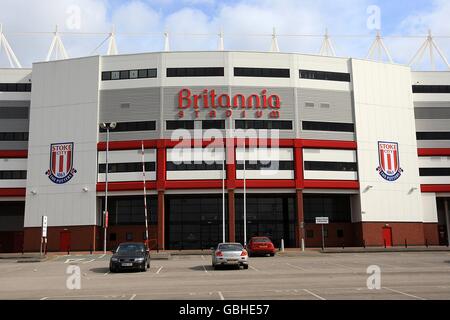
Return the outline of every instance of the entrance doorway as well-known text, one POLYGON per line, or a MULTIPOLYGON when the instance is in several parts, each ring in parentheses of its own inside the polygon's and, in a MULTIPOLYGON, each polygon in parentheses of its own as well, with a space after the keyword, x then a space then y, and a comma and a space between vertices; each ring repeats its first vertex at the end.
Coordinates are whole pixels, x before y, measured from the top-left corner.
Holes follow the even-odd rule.
POLYGON ((66 252, 70 251, 71 243, 71 235, 70 231, 65 230, 60 232, 60 251, 62 252, 66 252))
MULTIPOLYGON (((223 216, 222 213, 222 194, 215 195, 185 195, 181 196, 175 195, 166 196, 166 201, 165 205, 166 211, 165 227, 166 231, 166 242, 168 249, 182 250, 191 249, 209 249, 222 241, 223 216)), ((228 233, 228 220, 226 211, 225 216, 226 236, 228 233)))
POLYGON ((392 228, 388 226, 384 226, 386 227, 383 227, 382 232, 383 240, 385 247, 392 247, 392 228))

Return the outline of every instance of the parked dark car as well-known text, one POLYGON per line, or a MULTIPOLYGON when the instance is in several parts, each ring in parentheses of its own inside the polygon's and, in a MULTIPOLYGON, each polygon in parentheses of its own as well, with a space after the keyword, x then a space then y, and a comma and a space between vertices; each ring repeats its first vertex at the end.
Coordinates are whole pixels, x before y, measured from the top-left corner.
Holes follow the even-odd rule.
POLYGON ((150 266, 150 254, 148 249, 145 244, 141 243, 133 243, 123 243, 118 246, 116 250, 113 251, 113 255, 110 261, 110 271, 112 273, 124 270, 137 270, 145 272, 150 266))

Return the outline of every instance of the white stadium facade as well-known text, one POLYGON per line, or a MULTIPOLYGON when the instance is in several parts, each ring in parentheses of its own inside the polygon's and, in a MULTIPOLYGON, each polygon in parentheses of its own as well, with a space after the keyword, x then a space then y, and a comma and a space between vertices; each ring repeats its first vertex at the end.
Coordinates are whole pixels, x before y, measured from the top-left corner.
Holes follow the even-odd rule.
POLYGON ((329 217, 325 238, 326 246, 354 246, 447 245, 450 223, 450 72, 414 72, 407 66, 363 60, 297 54, 217 51, 213 52, 169 52, 89 57, 37 63, 30 69, 0 69, 0 252, 40 251, 42 216, 48 217, 48 251, 103 250, 105 190, 108 183, 108 225, 106 237, 108 250, 123 241, 145 241, 143 162, 145 169, 150 247, 168 250, 205 249, 222 240, 224 224, 226 240, 243 242, 253 235, 268 235, 278 247, 283 239, 286 247, 300 247, 303 240, 307 248, 321 246, 321 226, 315 224, 315 217, 329 217), (110 125, 108 145, 103 123, 110 125), (142 162, 142 144, 145 150, 142 162))

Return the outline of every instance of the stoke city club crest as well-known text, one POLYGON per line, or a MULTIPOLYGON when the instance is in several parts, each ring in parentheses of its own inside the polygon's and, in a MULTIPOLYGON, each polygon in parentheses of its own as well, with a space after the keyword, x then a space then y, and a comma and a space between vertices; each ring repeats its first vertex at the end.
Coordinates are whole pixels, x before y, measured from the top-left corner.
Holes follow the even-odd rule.
POLYGON ((73 167, 74 143, 59 143, 55 144, 51 144, 50 149, 50 169, 46 173, 51 181, 56 184, 64 184, 68 182, 72 179, 74 175, 77 171, 73 167))
POLYGON ((379 166, 377 170, 382 178, 386 180, 391 182, 395 181, 399 179, 403 171, 400 166, 399 154, 399 150, 398 143, 392 142, 378 142, 378 148, 379 166))

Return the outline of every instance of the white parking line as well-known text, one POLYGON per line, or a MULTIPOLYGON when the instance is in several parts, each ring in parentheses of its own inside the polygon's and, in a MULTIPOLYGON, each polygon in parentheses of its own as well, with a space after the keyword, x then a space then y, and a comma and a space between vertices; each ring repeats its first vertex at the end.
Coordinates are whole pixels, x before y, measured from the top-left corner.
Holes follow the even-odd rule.
POLYGON ((205 265, 202 265, 203 268, 206 273, 208 273, 207 269, 206 269, 205 265))
POLYGON ((293 268, 298 269, 304 271, 308 271, 308 270, 299 266, 290 264, 291 263, 286 263, 287 265, 293 268))
POLYGON ((109 271, 105 273, 104 276, 108 275, 110 272, 109 271))
POLYGON ((100 256, 97 258, 102 259, 104 257, 105 257, 106 254, 104 254, 100 256))
POLYGON ((202 254, 201 256, 202 260, 205 260, 205 258, 202 254))
POLYGON ((220 298, 220 300, 225 300, 224 296, 223 296, 222 292, 219 291, 218 294, 220 298))
POLYGON ((134 299, 136 296, 136 294, 133 294, 131 298, 128 300, 134 300, 134 299))
POLYGON ((260 271, 258 269, 250 265, 249 266, 250 268, 256 271, 260 271))
POLYGON ((79 262, 84 260, 84 258, 80 258, 82 259, 68 259, 64 262, 65 264, 79 262))
POLYGON ((426 299, 421 297, 410 294, 400 291, 386 287, 381 287, 384 289, 388 290, 392 292, 401 294, 407 296, 417 299, 422 300, 426 300, 426 299))
POLYGON ((49 297, 44 297, 39 300, 47 300, 48 298, 49 297))
POLYGON ((317 298, 321 300, 326 300, 326 299, 314 293, 309 290, 305 289, 302 290, 308 293, 308 294, 312 295, 317 298))
POLYGON ((156 274, 159 274, 160 272, 163 268, 163 266, 162 266, 157 270, 156 274))
POLYGON ((85 264, 95 261, 95 259, 93 259, 86 261, 83 262, 81 263, 85 264))

